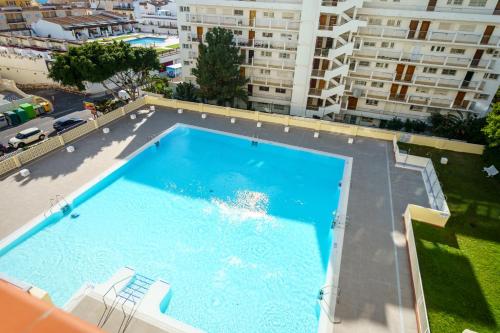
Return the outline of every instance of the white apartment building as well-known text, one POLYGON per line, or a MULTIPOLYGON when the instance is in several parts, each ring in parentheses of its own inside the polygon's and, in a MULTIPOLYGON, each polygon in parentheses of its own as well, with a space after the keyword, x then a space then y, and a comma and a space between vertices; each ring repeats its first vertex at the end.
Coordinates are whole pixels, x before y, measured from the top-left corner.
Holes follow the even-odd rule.
POLYGON ((425 120, 432 112, 458 112, 482 115, 486 113, 499 84, 500 62, 498 58, 500 38, 500 0, 264 0, 246 1, 224 0, 178 0, 179 10, 178 20, 184 80, 194 80, 190 70, 196 65, 197 47, 209 28, 221 26, 232 30, 245 58, 241 73, 249 78, 248 88, 250 108, 257 110, 328 119, 377 126, 382 119, 388 120, 394 117, 425 120))

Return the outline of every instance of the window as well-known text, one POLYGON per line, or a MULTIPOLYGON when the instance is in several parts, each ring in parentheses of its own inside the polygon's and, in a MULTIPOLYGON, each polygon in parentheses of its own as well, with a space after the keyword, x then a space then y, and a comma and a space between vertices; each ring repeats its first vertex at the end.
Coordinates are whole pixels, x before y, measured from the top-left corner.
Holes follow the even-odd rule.
POLYGON ((191 31, 191 26, 186 26, 182 25, 181 27, 181 31, 191 31))
POLYGON ((366 99, 366 100, 365 104, 367 105, 376 106, 378 105, 378 101, 376 100, 370 99, 366 99))
POLYGON ((365 42, 364 41, 363 46, 368 47, 375 47, 376 45, 376 43, 372 41, 373 42, 365 42))
POLYGON ((437 73, 437 68, 429 67, 424 67, 423 70, 424 73, 435 74, 437 73))
POLYGON ((284 59, 290 59, 290 54, 288 53, 280 52, 279 54, 279 58, 284 59))
POLYGON ((432 52, 444 52, 445 48, 444 46, 432 46, 431 49, 432 52))
POLYGON ((381 45, 382 48, 394 48, 394 44, 395 46, 394 42, 382 42, 381 45))
POLYGON ((360 61, 359 64, 359 66, 369 67, 370 65, 371 64, 367 61, 360 61))
POLYGON ((414 105, 410 105, 410 108, 408 108, 412 111, 422 111, 423 109, 423 107, 421 106, 414 105))
POLYGON ((281 34, 281 38, 286 38, 290 40, 291 40, 293 36, 291 35, 293 34, 289 34, 283 33, 281 34))
POLYGON ((448 96, 446 95, 448 95, 448 91, 446 90, 439 89, 435 89, 434 91, 434 95, 448 96))
POLYGON ((269 87, 261 86, 259 86, 259 91, 269 92, 269 87))
POLYGON ((487 73, 485 74, 485 78, 490 79, 497 80, 499 78, 499 74, 487 73))
POLYGON ((182 48, 187 49, 191 49, 192 47, 192 45, 190 44, 182 44, 182 48))
POLYGON ((379 88, 383 88, 384 84, 385 83, 379 82, 372 82, 371 85, 371 87, 379 88))
POLYGON ((190 61, 185 61, 182 63, 186 66, 189 66, 190 65, 190 61))
POLYGON ((285 19, 294 19, 294 13, 287 12, 283 12, 285 13, 282 13, 282 18, 285 19))
POLYGON ((275 89, 276 93, 285 94, 286 94, 286 89, 282 88, 277 88, 275 89))
POLYGON ((271 71, 267 69, 261 69, 260 72, 261 74, 266 75, 270 75, 271 73, 271 71))
POLYGON ((456 70, 447 69, 443 69, 442 72, 443 75, 447 75, 454 76, 456 74, 456 70))
POLYGON ((190 12, 190 7, 186 6, 181 6, 179 7, 180 11, 181 12, 190 12))
POLYGON ((379 18, 369 18, 368 23, 370 25, 380 25, 382 24, 382 20, 379 18))
POLYGON ((465 54, 465 49, 461 49, 454 48, 450 49, 450 54, 465 54))
POLYGON ((478 99, 485 100, 489 99, 489 95, 487 94, 475 94, 474 97, 474 99, 478 99))
POLYGON ((240 30, 234 30, 233 33, 234 35, 241 36, 242 35, 242 31, 240 30))
POLYGON ((270 51, 261 51, 261 56, 264 57, 272 57, 272 52, 270 51))
POLYGON ((263 31, 262 36, 267 38, 271 38, 273 37, 273 33, 268 32, 264 32, 263 31))
POLYGON ((487 0, 470 0, 469 5, 469 6, 474 7, 485 7, 485 6, 487 2, 487 0))
POLYGON ((354 83, 356 85, 362 86, 366 86, 366 81, 359 80, 355 80, 354 83))
POLYGON ((234 13, 235 16, 242 16, 244 15, 244 11, 243 10, 239 10, 235 9, 233 13, 234 13))
POLYGON ((387 22, 387 26, 392 26, 399 27, 401 24, 401 20, 399 20, 389 19, 387 22))
POLYGON ((463 0, 447 0, 447 4, 450 5, 461 5, 463 4, 463 0))
POLYGON ((388 65, 390 64, 386 63, 379 63, 377 62, 375 66, 377 68, 388 68, 388 65))
POLYGON ((426 88, 417 87, 416 90, 417 93, 421 93, 424 94, 429 92, 430 91, 426 88))
POLYGON ((266 11, 264 12, 263 13, 263 17, 268 18, 274 18, 274 12, 270 12, 266 11))

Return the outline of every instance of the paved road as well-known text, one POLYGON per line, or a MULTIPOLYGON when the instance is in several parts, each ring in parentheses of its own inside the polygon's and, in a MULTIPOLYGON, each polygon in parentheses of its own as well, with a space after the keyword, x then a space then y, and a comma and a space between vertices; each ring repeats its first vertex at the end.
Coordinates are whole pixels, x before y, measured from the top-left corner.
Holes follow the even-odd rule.
POLYGON ((52 126, 55 119, 65 116, 70 116, 79 117, 83 119, 88 119, 91 115, 89 111, 83 110, 83 100, 91 100, 80 95, 52 89, 37 89, 35 90, 25 90, 26 93, 41 96, 53 101, 54 107, 54 111, 41 117, 36 118, 15 127, 4 128, 0 129, 0 143, 7 145, 9 139, 22 130, 32 127, 37 127, 49 133, 49 135, 54 135, 52 126))

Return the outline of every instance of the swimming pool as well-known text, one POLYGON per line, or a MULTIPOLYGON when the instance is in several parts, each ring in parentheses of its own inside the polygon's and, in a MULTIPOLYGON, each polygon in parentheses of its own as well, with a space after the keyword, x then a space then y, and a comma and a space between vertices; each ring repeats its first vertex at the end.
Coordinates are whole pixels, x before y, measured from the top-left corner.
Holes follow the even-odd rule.
POLYGON ((159 46, 164 45, 166 41, 165 38, 151 37, 143 37, 134 39, 130 40, 127 40, 126 43, 133 45, 147 46, 151 46, 154 45, 159 46))
POLYGON ((325 283, 333 237, 331 229, 332 218, 337 212, 341 190, 339 184, 345 177, 346 159, 264 142, 253 144, 250 139, 179 125, 161 139, 158 145, 152 144, 121 167, 77 197, 72 204, 72 214, 57 213, 48 218, 23 237, 0 250, 0 271, 49 291, 56 304, 63 305, 84 282, 102 283, 121 267, 128 266, 152 278, 160 278, 171 283, 173 294, 165 314, 209 332, 312 332, 317 330, 320 312, 317 301, 318 291, 325 283))

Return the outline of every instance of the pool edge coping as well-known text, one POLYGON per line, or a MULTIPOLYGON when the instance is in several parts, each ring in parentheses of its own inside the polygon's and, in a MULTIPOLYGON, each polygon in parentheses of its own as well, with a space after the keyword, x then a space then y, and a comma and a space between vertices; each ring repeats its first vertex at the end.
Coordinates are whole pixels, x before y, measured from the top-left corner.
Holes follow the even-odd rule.
MULTIPOLYGON (((255 141, 276 146, 292 149, 340 159, 344 160, 344 168, 341 183, 341 189, 336 214, 339 218, 336 224, 345 226, 350 186, 352 173, 353 157, 327 152, 315 149, 298 146, 224 131, 200 126, 177 122, 149 140, 139 148, 122 159, 117 161, 111 166, 92 179, 75 190, 65 197, 66 202, 70 205, 81 195, 126 164, 153 144, 169 134, 179 127, 186 127, 222 135, 230 136, 251 141, 255 141)), ((334 318, 337 301, 336 297, 340 276, 340 269, 344 235, 345 229, 343 227, 333 231, 335 239, 332 242, 329 257, 329 261, 325 278, 325 283, 322 288, 329 285, 336 285, 334 301, 327 306, 334 318), (331 261, 335 261, 334 265, 331 261)), ((51 215, 61 211, 61 207, 53 210, 51 214, 47 216, 47 211, 40 214, 30 220, 25 224, 0 240, 0 251, 15 242, 35 228, 51 215)), ((333 332, 334 324, 329 316, 325 314, 320 305, 320 316, 318 322, 318 333, 329 332, 333 332)), ((64 305, 58 308, 64 309, 73 298, 80 290, 79 288, 64 305)))

